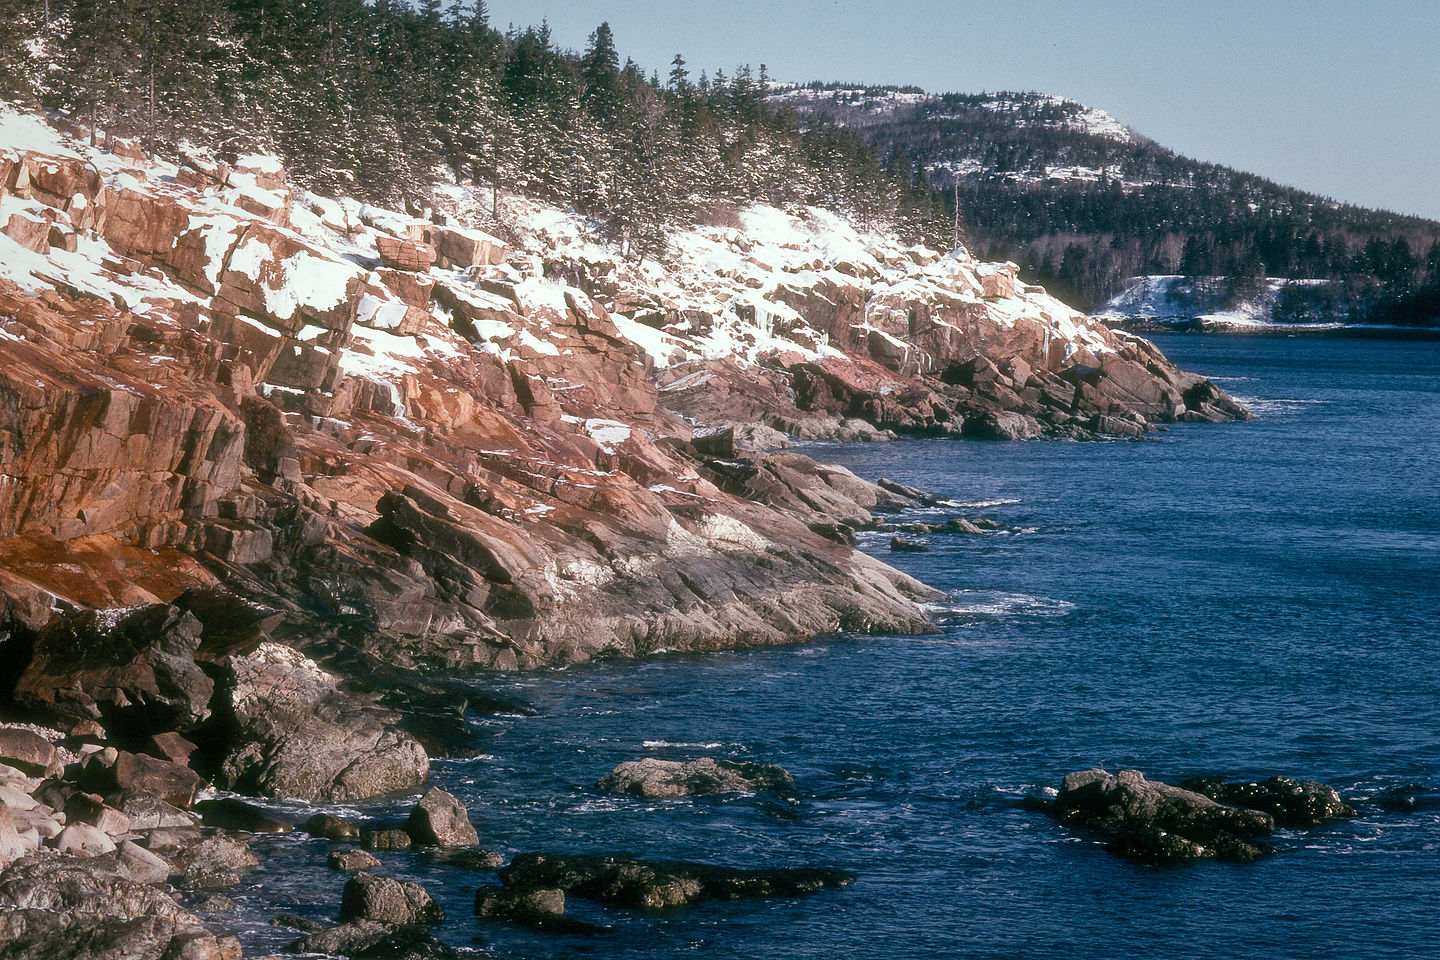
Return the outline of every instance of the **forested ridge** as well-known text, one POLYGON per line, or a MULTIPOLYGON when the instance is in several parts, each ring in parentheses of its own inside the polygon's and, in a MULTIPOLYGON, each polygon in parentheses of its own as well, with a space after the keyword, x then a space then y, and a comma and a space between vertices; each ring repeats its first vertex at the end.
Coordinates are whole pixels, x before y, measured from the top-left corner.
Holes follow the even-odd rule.
POLYGON ((702 221, 725 222, 740 203, 819 204, 871 226, 944 249, 961 238, 983 259, 1014 259, 1035 279, 1081 307, 1095 307, 1139 274, 1225 276, 1241 287, 1262 277, 1319 278, 1295 312, 1405 323, 1429 321, 1440 290, 1440 223, 1353 207, 1214 164, 1195 162, 1138 136, 1093 129, 1079 103, 1033 94, 926 95, 916 87, 774 86, 764 66, 695 72, 678 53, 662 77, 622 57, 608 24, 599 23, 582 52, 560 48, 545 25, 497 30, 479 0, 91 0, 0 0, 0 98, 64 116, 83 129, 136 138, 155 155, 198 148, 226 156, 262 149, 281 154, 297 184, 423 212, 438 184, 459 181, 514 191, 573 206, 632 257, 657 256, 672 231, 702 221))
POLYGON ((941 192, 931 189, 906 158, 884 164, 858 134, 831 124, 801 126, 792 111, 765 103, 766 68, 693 73, 678 54, 662 78, 621 57, 608 24, 598 24, 583 52, 560 49, 545 24, 501 32, 490 25, 484 3, 420 0, 414 6, 392 0, 0 0, 0 15, 9 28, 0 39, 0 93, 12 101, 63 113, 79 125, 140 138, 146 149, 163 154, 186 142, 230 153, 264 148, 281 154, 296 181, 319 190, 423 210, 437 182, 474 182, 565 203, 594 218, 607 237, 636 257, 661 251, 668 231, 752 201, 823 204, 865 225, 892 228, 911 238, 947 242, 953 217, 941 192))
POLYGON ((1018 93, 923 96, 913 87, 864 87, 817 83, 780 93, 777 98, 817 122, 838 122, 863 134, 882 156, 901 151, 924 165, 933 186, 953 191, 971 243, 982 257, 1015 260, 1032 275, 1081 307, 1093 307, 1120 290, 1130 276, 1165 274, 1228 277, 1241 284, 1262 277, 1327 279, 1336 283, 1313 289, 1313 297, 1327 302, 1306 305, 1310 311, 1417 323, 1434 317, 1414 291, 1440 285, 1440 224, 1426 219, 1345 204, 1220 165, 1191 160, 1130 131, 1097 128, 1079 103, 1042 95, 1018 93))

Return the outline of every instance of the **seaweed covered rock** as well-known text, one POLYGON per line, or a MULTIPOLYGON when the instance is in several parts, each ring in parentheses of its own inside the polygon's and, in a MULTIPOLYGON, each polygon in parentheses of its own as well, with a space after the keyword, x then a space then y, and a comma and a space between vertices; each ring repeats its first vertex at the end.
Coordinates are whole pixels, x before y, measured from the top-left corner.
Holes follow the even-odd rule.
POLYGON ((1109 850, 1119 856, 1144 863, 1173 864, 1208 859, 1249 862, 1273 852, 1273 848, 1261 840, 1280 826, 1302 828, 1314 827, 1326 820, 1355 814, 1332 787, 1276 777, 1262 783, 1225 783, 1209 778, 1186 781, 1179 786, 1146 779, 1138 770, 1122 770, 1116 776, 1098 768, 1067 775, 1055 799, 1041 806, 1067 826, 1089 830, 1105 839, 1109 850))
POLYGON ((842 870, 825 868, 781 868, 750 870, 696 863, 648 861, 619 857, 531 853, 518 855, 499 873, 504 886, 521 891, 551 890, 615 906, 648 909, 668 909, 708 900, 807 895, 826 888, 846 886, 855 879, 854 874, 842 870))
POLYGON ((1333 787, 1310 781, 1302 782, 1276 775, 1262 782, 1238 782, 1226 783, 1214 778, 1199 778, 1183 781, 1180 786, 1204 795, 1220 803, 1262 811, 1272 816, 1278 827, 1303 829, 1316 827, 1329 820, 1353 817, 1356 813, 1353 807, 1344 801, 1333 787))
POLYGON ((1091 830, 1105 838, 1111 851, 1125 858, 1150 863, 1178 863, 1210 858, 1244 862, 1258 859, 1269 851, 1254 841, 1274 831, 1274 818, 1262 812, 1223 805, 1199 793, 1157 781, 1147 781, 1140 771, 1124 770, 1116 775, 1097 769, 1068 774, 1054 802, 1052 812, 1064 825, 1091 830))

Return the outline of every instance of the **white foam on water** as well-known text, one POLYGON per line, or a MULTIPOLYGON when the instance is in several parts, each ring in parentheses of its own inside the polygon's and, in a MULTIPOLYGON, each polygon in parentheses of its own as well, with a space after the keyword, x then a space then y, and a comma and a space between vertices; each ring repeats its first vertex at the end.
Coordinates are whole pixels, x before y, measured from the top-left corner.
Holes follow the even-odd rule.
POLYGON ((663 740, 646 740, 641 742, 644 749, 665 749, 670 748, 703 749, 712 750, 734 745, 729 745, 719 742, 679 742, 663 740))
POLYGON ((959 590, 951 593, 951 602, 930 604, 925 608, 940 620, 953 620, 968 617, 989 617, 1000 618, 1014 616, 1049 617, 1065 616, 1075 609, 1075 604, 1068 601, 1052 598, 1000 591, 978 590, 959 590))
POLYGON ((1297 413, 1305 406, 1324 405, 1332 401, 1315 398, 1260 398, 1236 395, 1235 399, 1250 409, 1257 417, 1290 415, 1297 413))

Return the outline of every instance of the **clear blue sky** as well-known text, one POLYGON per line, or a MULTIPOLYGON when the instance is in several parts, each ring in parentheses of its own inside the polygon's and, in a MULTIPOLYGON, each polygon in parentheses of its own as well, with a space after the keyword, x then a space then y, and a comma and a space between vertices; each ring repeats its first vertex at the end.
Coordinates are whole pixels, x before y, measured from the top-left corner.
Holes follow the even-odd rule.
POLYGON ((664 75, 675 52, 683 53, 694 72, 765 62, 774 78, 912 84, 934 91, 1036 90, 1070 97, 1108 111, 1137 131, 1188 156, 1223 163, 1350 202, 1440 218, 1440 0, 1373 0, 1369 3, 1283 0, 1150 0, 990 0, 772 0, 488 0, 493 26, 527 25, 548 17, 557 43, 578 50, 601 19, 611 22, 621 54, 664 75))

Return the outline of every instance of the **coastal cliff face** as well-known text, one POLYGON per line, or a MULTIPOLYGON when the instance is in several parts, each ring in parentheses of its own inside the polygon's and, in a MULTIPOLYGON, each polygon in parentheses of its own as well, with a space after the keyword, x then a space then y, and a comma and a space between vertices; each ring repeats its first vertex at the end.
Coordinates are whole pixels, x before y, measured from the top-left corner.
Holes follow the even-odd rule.
POLYGON ((0 180, 0 586, 12 643, 31 646, 61 611, 171 603, 198 619, 207 636, 224 636, 234 617, 215 596, 236 595, 266 612, 222 653, 248 655, 267 635, 300 639, 338 630, 391 664, 518 668, 656 651, 772 644, 834 630, 924 631, 930 589, 847 546, 848 532, 917 500, 793 453, 762 453, 792 437, 884 438, 890 430, 990 437, 1136 435, 1160 420, 1244 418, 1245 412, 1206 380, 1178 371, 1145 340, 1109 331, 1017 279, 1012 265, 987 265, 862 234, 823 211, 754 208, 677 238, 665 263, 628 261, 586 239, 582 218, 509 197, 495 236, 462 226, 481 198, 456 186, 447 213, 427 219, 316 196, 288 185, 277 161, 149 163, 121 142, 93 151, 27 117, 5 115, 0 180))

